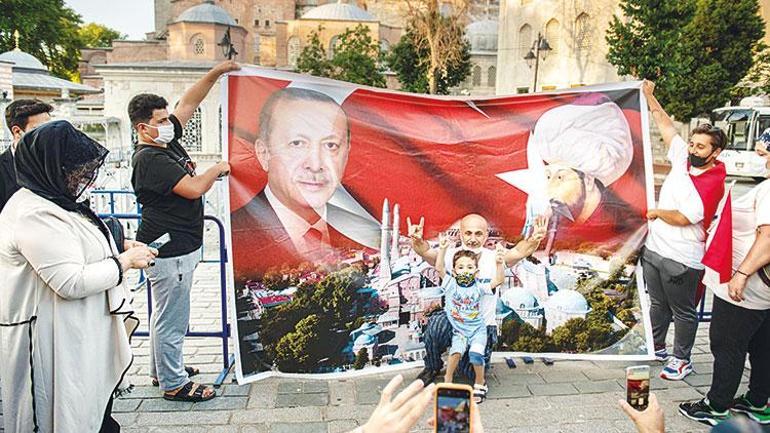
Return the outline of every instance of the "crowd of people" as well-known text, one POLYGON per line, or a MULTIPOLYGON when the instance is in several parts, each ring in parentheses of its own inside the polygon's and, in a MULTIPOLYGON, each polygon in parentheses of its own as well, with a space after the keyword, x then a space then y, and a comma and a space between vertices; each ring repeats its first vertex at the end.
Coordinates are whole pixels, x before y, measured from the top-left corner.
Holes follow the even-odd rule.
MULTIPOLYGON (((179 142, 185 125, 221 75, 240 68, 231 60, 215 67, 184 93, 172 114, 165 99, 154 94, 138 94, 127 104, 128 115, 138 138, 132 160, 132 187, 144 212, 135 240, 128 240, 102 221, 90 207, 89 194, 109 151, 65 120, 51 120, 52 106, 36 100, 17 100, 8 106, 5 114, 14 144, 0 156, 0 370, 5 431, 117 432, 121 428, 111 415, 114 398, 127 387, 123 380, 133 360, 130 338, 138 324, 124 277, 131 269, 143 269, 152 285, 154 313, 150 324, 150 377, 165 400, 199 403, 216 397, 213 387, 191 381, 199 370, 184 363, 182 348, 190 319, 190 293, 203 242, 203 196, 231 167, 222 161, 202 173, 179 142), (171 241, 157 248, 149 246, 167 234, 171 241)), ((708 232, 725 195, 725 167, 717 158, 728 142, 723 130, 707 124, 696 127, 686 142, 654 96, 654 83, 645 81, 641 88, 664 141, 672 167, 663 184, 657 205, 648 209, 649 231, 641 263, 650 298, 656 359, 665 363, 661 378, 680 381, 693 371, 691 355, 698 323, 696 309, 705 285, 714 295, 710 340, 714 363, 712 384, 705 399, 680 404, 680 412, 691 419, 717 426, 713 432, 750 431, 758 424, 770 424, 770 281, 762 269, 770 262, 770 181, 764 181, 731 204, 732 273, 726 277, 703 264, 715 242, 707 249, 708 232), (736 396, 747 356, 752 366, 748 392, 736 396), (671 357, 665 344, 670 322, 674 322, 674 339, 671 357), (733 412, 747 415, 726 422, 733 412)), ((434 381, 443 369, 442 353, 450 352, 444 380, 451 383, 457 370, 475 383, 471 408, 474 433, 484 432, 477 404, 485 400, 488 390, 484 373, 497 337, 494 305, 484 303, 503 281, 503 269, 532 254, 545 236, 547 221, 538 217, 529 235, 511 249, 487 250, 488 223, 482 216, 471 214, 460 220, 460 246, 450 248, 445 237, 433 248, 422 238, 423 222, 407 225, 414 251, 440 272, 447 308, 431 316, 424 335, 426 350, 425 368, 414 382, 395 396, 403 377, 397 376, 384 388, 379 405, 358 432, 407 432, 422 417, 434 396, 434 381)), ((662 410, 653 394, 648 409, 639 411, 620 403, 641 432, 665 432, 662 410)), ((263 162, 273 173, 282 160, 268 157, 271 134, 260 138, 263 162)), ((345 123, 332 102, 323 100, 336 123, 345 123)), ((282 186, 273 181, 268 198, 282 199, 282 186)), ((770 168, 770 150, 760 146, 757 150, 770 168)))

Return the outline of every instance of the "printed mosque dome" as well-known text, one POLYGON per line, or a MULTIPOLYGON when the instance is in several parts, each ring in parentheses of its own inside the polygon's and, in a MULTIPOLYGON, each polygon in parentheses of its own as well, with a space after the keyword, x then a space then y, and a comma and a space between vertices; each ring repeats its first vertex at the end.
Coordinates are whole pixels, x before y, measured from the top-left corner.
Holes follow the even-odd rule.
POLYGON ((0 54, 0 60, 14 63, 13 68, 20 68, 25 69, 47 71, 47 69, 42 62, 32 55, 16 48, 16 49, 0 54))
POLYGON ((204 2, 196 6, 190 8, 181 13, 178 17, 175 22, 190 22, 211 23, 231 26, 235 26, 239 25, 235 21, 222 7, 215 5, 213 0, 204 0, 204 2))
POLYGON ((575 289, 577 283, 578 277, 573 271, 568 269, 556 267, 551 267, 548 274, 549 280, 555 285, 558 290, 568 290, 575 289))
POLYGON ((524 289, 518 288, 513 288, 504 293, 501 297, 501 302, 508 307, 515 310, 530 310, 540 308, 536 297, 524 289))
POLYGON ((574 290, 559 290, 550 297, 546 304, 548 308, 567 313, 574 314, 587 314, 590 310, 588 303, 582 294, 574 290))
POLYGON ((323 20, 352 21, 376 21, 375 17, 370 14, 356 5, 345 3, 341 0, 335 3, 328 3, 309 10, 301 17, 302 19, 323 20))
POLYGON ((498 46, 498 20, 483 20, 469 24, 466 28, 466 39, 471 43, 471 51, 496 51, 498 46))
POLYGON ((361 335, 355 339, 354 343, 354 347, 360 347, 367 346, 375 344, 376 340, 376 337, 370 335, 364 334, 361 335))

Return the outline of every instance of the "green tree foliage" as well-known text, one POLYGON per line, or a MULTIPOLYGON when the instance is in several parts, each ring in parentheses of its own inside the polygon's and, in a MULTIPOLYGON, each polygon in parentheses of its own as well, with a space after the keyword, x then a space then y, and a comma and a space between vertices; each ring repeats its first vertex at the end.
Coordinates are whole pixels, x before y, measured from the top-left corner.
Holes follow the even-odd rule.
POLYGON ((294 331, 286 334, 279 340, 275 350, 276 356, 275 360, 281 370, 288 371, 307 371, 314 367, 320 358, 316 356, 312 356, 317 352, 311 348, 320 338, 320 329, 321 321, 316 315, 311 314, 298 322, 294 331))
POLYGON ((320 26, 309 34, 307 43, 300 54, 297 64, 297 69, 302 72, 317 76, 332 78, 353 83, 378 87, 385 87, 385 80, 382 64, 383 57, 378 43, 372 37, 369 28, 360 24, 353 28, 349 28, 339 36, 335 43, 333 56, 329 57, 320 40, 319 34, 324 28, 320 26))
POLYGON ((86 48, 109 47, 113 40, 125 39, 126 35, 122 34, 118 31, 97 23, 89 23, 81 26, 78 30, 78 36, 82 47, 86 48))
MULTIPOLYGON (((430 93, 428 74, 429 63, 428 59, 430 54, 427 48, 417 48, 414 42, 413 30, 407 29, 407 31, 401 38, 397 44, 393 46, 386 59, 388 66, 395 72, 403 90, 415 93, 430 93)), ((469 42, 464 41, 460 51, 460 60, 448 62, 446 70, 437 72, 435 76, 436 80, 436 94, 448 94, 450 88, 460 85, 471 72, 472 67, 469 42)), ((465 31, 459 27, 459 31, 465 31)))
POLYGON ((1 12, 0 17, 0 52, 11 50, 15 48, 14 31, 18 31, 20 35, 19 44, 20 49, 34 56, 47 66, 54 75, 68 79, 76 79, 81 43, 78 33, 81 18, 77 13, 65 5, 64 0, 1 0, 0 5, 1 12))
POLYGON ((674 2, 657 0, 621 0, 620 5, 625 18, 614 17, 607 34, 609 49, 607 59, 617 67, 619 74, 651 79, 657 83, 656 94, 668 111, 681 120, 686 120, 724 104, 729 98, 731 90, 744 76, 752 64, 752 57, 764 32, 764 24, 758 14, 758 0, 683 0, 674 2))
POLYGON ((354 370, 360 370, 364 368, 369 361, 368 349, 364 347, 360 349, 356 356, 353 366, 354 370))

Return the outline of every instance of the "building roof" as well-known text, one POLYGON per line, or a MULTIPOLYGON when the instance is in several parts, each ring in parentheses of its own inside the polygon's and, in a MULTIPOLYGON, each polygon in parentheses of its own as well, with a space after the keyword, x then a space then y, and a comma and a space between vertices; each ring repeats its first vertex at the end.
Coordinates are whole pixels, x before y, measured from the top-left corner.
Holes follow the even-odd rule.
POLYGON ((14 68, 46 71, 47 69, 42 62, 32 55, 17 48, 0 54, 0 60, 6 61, 14 63, 14 68))
POLYGON ((12 84, 14 88, 49 91, 60 91, 66 89, 71 93, 76 94, 91 94, 100 93, 101 90, 93 87, 73 82, 49 75, 47 71, 23 70, 14 70, 12 76, 12 84))
POLYGON ((512 288, 504 293, 501 298, 502 303, 508 307, 515 310, 527 310, 539 308, 539 304, 536 297, 524 289, 522 288, 512 288))
POLYGON ((560 290, 548 298, 550 299, 546 302, 546 307, 567 313, 576 314, 587 314, 590 310, 589 306, 583 295, 574 290, 560 290))
POLYGON ((341 2, 343 0, 338 0, 338 2, 325 4, 309 10, 301 17, 302 19, 323 20, 352 21, 377 21, 376 18, 366 11, 355 5, 341 2))
POLYGON ((466 27, 466 37, 471 44, 471 51, 496 51, 498 44, 498 22, 495 20, 483 20, 481 21, 473 22, 466 27))
POLYGON ((213 0, 204 0, 202 4, 192 7, 182 12, 174 22, 188 22, 211 23, 232 26, 236 26, 237 24, 233 18, 222 8, 219 6, 215 5, 213 0))

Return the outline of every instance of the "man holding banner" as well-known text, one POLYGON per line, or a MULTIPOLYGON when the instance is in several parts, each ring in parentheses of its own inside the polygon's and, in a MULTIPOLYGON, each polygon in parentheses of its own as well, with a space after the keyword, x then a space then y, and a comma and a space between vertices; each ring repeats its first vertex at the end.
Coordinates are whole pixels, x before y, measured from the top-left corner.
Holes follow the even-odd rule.
POLYGON ((669 147, 668 158, 673 166, 661 187, 658 208, 648 209, 649 232, 642 261, 644 279, 650 295, 651 305, 650 313, 652 322, 656 359, 667 363, 661 374, 662 379, 681 380, 693 371, 690 358, 698 325, 696 309, 699 297, 698 288, 704 273, 704 266, 701 262, 705 251, 706 232, 717 210, 718 205, 724 195, 725 165, 716 159, 726 144, 725 132, 706 123, 694 129, 688 145, 678 134, 673 122, 653 94, 654 86, 653 82, 645 81, 642 87, 653 117, 661 133, 665 144, 669 147), (675 332, 673 356, 669 361, 665 339, 672 316, 675 326, 675 332))

